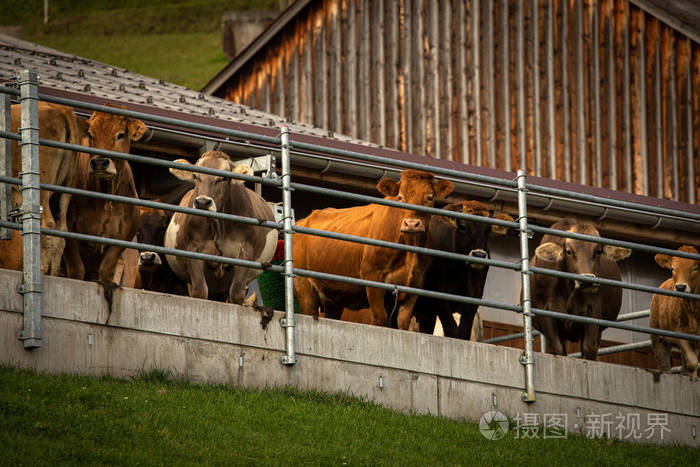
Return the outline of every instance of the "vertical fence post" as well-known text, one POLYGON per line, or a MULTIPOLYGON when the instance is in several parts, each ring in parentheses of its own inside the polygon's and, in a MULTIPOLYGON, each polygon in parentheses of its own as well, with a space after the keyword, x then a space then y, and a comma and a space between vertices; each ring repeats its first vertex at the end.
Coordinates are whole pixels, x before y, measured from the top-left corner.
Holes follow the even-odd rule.
POLYGON ((526 175, 524 170, 520 169, 517 173, 518 191, 519 224, 520 232, 521 260, 522 299, 523 315, 524 345, 524 351, 520 361, 525 366, 526 386, 526 391, 522 396, 523 401, 528 402, 535 402, 534 379, 534 365, 533 338, 531 318, 531 304, 529 260, 529 250, 528 246, 529 234, 527 226, 526 187, 526 175))
POLYGON ((41 225, 39 151, 38 85, 38 74, 30 70, 24 70, 20 75, 19 83, 20 89, 21 118, 20 133, 21 139, 20 144, 22 155, 21 180, 22 202, 23 270, 23 283, 20 287, 20 291, 23 295, 24 326, 19 338, 24 341, 24 348, 41 347, 41 312, 42 308, 41 291, 41 244, 40 229, 41 225))
MULTIPOLYGON (((0 175, 12 177, 12 166, 11 143, 10 139, 5 138, 0 140, 0 175)), ((12 207, 12 185, 5 183, 0 183, 0 219, 7 221, 12 207)), ((0 130, 11 132, 11 102, 10 95, 4 93, 0 95, 0 130)), ((12 229, 0 227, 0 240, 7 240, 11 239, 13 234, 12 229)))
POLYGON ((289 135, 289 128, 286 126, 281 126, 281 133, 282 196, 283 208, 284 261, 285 291, 285 305, 286 317, 280 321, 286 332, 286 353, 282 358, 282 363, 286 365, 292 365, 296 363, 294 339, 294 330, 295 326, 294 309, 293 265, 292 246, 292 226, 291 187, 291 179, 289 135))

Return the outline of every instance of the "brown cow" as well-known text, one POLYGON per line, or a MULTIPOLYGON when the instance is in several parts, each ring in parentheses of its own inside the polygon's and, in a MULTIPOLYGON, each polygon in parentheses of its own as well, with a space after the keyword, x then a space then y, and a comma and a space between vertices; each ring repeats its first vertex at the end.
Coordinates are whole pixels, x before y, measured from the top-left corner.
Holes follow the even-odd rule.
MULTIPOLYGON (((72 144, 81 144, 85 135, 86 125, 84 121, 78 118, 70 107, 43 102, 38 103, 39 118, 39 137, 72 144)), ((76 170, 78 163, 78 155, 72 151, 45 146, 40 146, 40 182, 66 186, 74 186, 76 170)), ((67 230, 67 212, 72 195, 63 193, 53 193, 47 190, 42 190, 40 196, 41 212, 41 227, 62 230, 67 230), (52 195, 57 201, 58 212, 54 213, 50 207, 52 195)), ((65 245, 65 239, 46 235, 42 237, 41 245, 42 273, 56 275, 60 272, 61 259, 65 245)), ((22 269, 22 241, 18 231, 13 231, 13 239, 0 241, 0 267, 12 269, 22 269)), ((12 141, 12 174, 16 178, 21 168, 21 150, 16 141, 12 141)), ((22 110, 18 104, 11 107, 12 131, 17 133, 20 123, 22 110)), ((13 204, 17 207, 21 206, 22 198, 20 191, 13 188, 13 204)))
MULTIPOLYGON (((128 241, 132 240, 139 227, 139 207, 121 203, 80 196, 75 196, 69 208, 69 226, 72 231, 80 233, 128 241)), ((127 161, 90 154, 81 154, 77 174, 76 186, 82 189, 138 198, 132 171, 127 161)), ((117 246, 107 246, 90 242, 79 242, 75 240, 67 240, 64 257, 67 275, 72 278, 113 282, 115 269, 124 248, 117 246)), ((147 130, 145 124, 139 120, 101 112, 95 112, 88 121, 88 131, 89 145, 96 148, 129 154, 131 142, 139 140, 147 130)))
MULTIPOLYGON (((422 287, 429 257, 413 253, 308 235, 296 234, 293 251, 295 268, 310 270, 405 286, 422 287)), ((297 299, 304 313, 318 317, 320 306, 325 317, 340 319, 344 308, 357 309, 369 306, 371 313, 371 324, 378 325, 392 324, 389 315, 394 307, 398 309, 397 325, 401 329, 408 329, 417 296, 400 293, 395 296, 381 289, 297 276, 294 283, 297 299)), ((313 211, 311 215, 299 221, 297 225, 317 229, 418 246, 425 246, 430 215, 409 209, 402 209, 374 204, 343 209, 328 208, 313 211)), ((431 173, 413 170, 404 170, 398 183, 390 179, 382 179, 376 187, 388 199, 426 206, 433 206, 435 198, 448 196, 454 188, 449 180, 434 181, 431 173)))
MULTIPOLYGON (((175 212, 166 230, 165 247, 267 263, 272 259, 277 245, 277 231, 273 229, 175 212)), ((179 206, 231 214, 264 220, 274 221, 273 212, 264 199, 244 185, 243 181, 171 168, 171 173, 182 180, 191 180, 195 188, 186 193, 179 206)), ((221 296, 229 303, 242 304, 247 284, 261 274, 260 270, 214 262, 208 262, 176 256, 166 255, 166 259, 176 275, 188 284, 190 297, 207 299, 221 296)), ((219 151, 208 151, 197 161, 196 166, 223 170, 252 175, 250 167, 243 165, 235 166, 227 154, 219 151)), ((175 162, 189 164, 187 160, 181 159, 175 162)))
MULTIPOLYGON (((538 274, 532 274, 530 278, 532 307, 553 311, 615 321, 619 313, 622 300, 622 292, 620 288, 538 274)), ((628 257, 630 253, 630 249, 609 245, 605 245, 547 234, 542 239, 531 262, 533 266, 587 276, 616 280, 621 280, 620 270, 616 262, 628 257)), ((548 352, 557 355, 566 355, 566 341, 581 342, 581 350, 585 359, 595 360, 600 343, 600 336, 605 327, 592 324, 584 324, 536 315, 533 319, 533 326, 546 336, 548 352)), ((564 231, 600 237, 598 230, 592 224, 578 224, 567 219, 554 224, 551 228, 564 231)))
MULTIPOLYGON (((654 294, 652 298, 650 310, 650 326, 656 328, 696 335, 700 335, 700 301, 662 295, 654 294)), ((672 270, 672 277, 666 280, 659 288, 696 294, 700 293, 700 261, 661 254, 657 254, 654 259, 661 267, 672 270)), ((700 350, 700 343, 695 341, 652 335, 651 338, 654 355, 661 370, 667 374, 670 370, 670 348, 673 344, 679 347, 685 364, 685 369, 690 375, 691 380, 697 379, 698 369, 698 350, 700 350)), ((679 250, 684 252, 698 254, 697 250, 691 246, 682 246, 679 250)))

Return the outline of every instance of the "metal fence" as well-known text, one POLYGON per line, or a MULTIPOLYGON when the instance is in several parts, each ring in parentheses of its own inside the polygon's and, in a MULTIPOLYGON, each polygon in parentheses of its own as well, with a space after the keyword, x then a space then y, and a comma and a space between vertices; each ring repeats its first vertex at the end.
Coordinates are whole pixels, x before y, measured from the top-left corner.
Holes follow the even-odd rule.
POLYGON ((0 187, 9 184, 19 186, 22 193, 21 224, 7 219, 12 189, 6 189, 0 193, 5 197, 0 204, 0 228, 19 230, 23 237, 24 272, 22 288, 25 325, 19 337, 27 348, 39 347, 41 343, 41 272, 40 249, 41 236, 46 235, 92 242, 245 267, 270 270, 285 275, 285 318, 280 322, 286 333, 286 354, 281 358, 284 365, 296 363, 293 281, 295 275, 335 281, 369 287, 503 309, 523 314, 524 352, 520 360, 525 369, 524 402, 535 401, 532 317, 539 315, 651 334, 700 341, 699 336, 581 316, 575 316, 531 307, 529 274, 534 273, 696 300, 699 295, 533 267, 529 265, 528 241, 537 232, 700 260, 700 255, 635 243, 556 230, 529 224, 527 216, 528 197, 535 195, 561 196, 576 202, 626 208, 700 223, 699 215, 566 192, 527 184, 524 170, 519 170, 515 180, 506 180, 454 170, 437 168, 344 150, 333 149, 293 140, 287 127, 281 127, 279 137, 269 137, 207 125, 39 94, 36 73, 24 71, 18 81, 19 90, 0 86, 4 107, 0 110, 5 126, 0 128, 0 137, 7 143, 0 146, 0 168, 6 171, 0 174, 0 187), (284 233, 284 265, 276 265, 174 249, 134 242, 42 228, 39 198, 40 190, 67 193, 265 227, 273 228, 284 233), (163 203, 42 183, 39 178, 39 145, 195 172, 258 183, 282 190, 283 222, 273 222, 163 203), (281 176, 259 177, 176 163, 139 155, 121 153, 39 138, 38 126, 38 100, 146 120, 158 124, 172 125, 220 135, 238 140, 255 141, 281 156, 281 176), (292 256, 293 233, 307 234, 503 268, 520 272, 522 280, 522 303, 511 304, 301 269, 294 268, 292 256), (292 222, 291 191, 302 191, 354 201, 410 209, 426 213, 509 227, 520 233, 520 261, 514 262, 479 258, 455 253, 296 226, 292 222), (331 158, 340 156, 344 163, 373 163, 398 171, 402 169, 429 170, 438 175, 471 184, 495 186, 518 191, 519 218, 512 222, 415 205, 293 182, 291 178, 291 165, 295 158, 320 155, 331 158), (21 123, 18 135, 10 130, 9 117, 10 96, 18 97, 21 105, 21 123), (19 141, 22 159, 21 178, 12 177, 9 140, 19 141))

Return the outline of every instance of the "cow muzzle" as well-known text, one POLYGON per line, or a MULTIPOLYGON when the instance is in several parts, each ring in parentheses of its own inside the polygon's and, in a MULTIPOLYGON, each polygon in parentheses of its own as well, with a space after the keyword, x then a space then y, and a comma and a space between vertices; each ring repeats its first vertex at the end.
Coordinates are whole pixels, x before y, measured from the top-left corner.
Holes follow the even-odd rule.
POLYGON ((141 267, 153 266, 157 266, 162 264, 160 257, 157 253, 150 251, 142 251, 139 256, 138 266, 141 267))
POLYGON ((687 283, 680 283, 680 282, 675 284, 675 290, 679 292, 683 292, 690 293, 690 288, 687 283))
POLYGON ((197 196, 194 200, 193 204, 194 208, 199 209, 215 212, 217 211, 216 204, 212 198, 208 196, 197 196))
MULTIPOLYGON (((469 256, 475 257, 477 258, 486 259, 489 257, 488 252, 482 249, 474 249, 469 252, 469 256)), ((468 263, 472 268, 477 269, 482 269, 488 265, 479 263, 472 262, 468 262, 468 263)))
POLYGON ((421 219, 413 218, 405 218, 402 222, 400 230, 401 233, 414 234, 425 233, 425 223, 421 219))
MULTIPOLYGON (((585 293, 595 293, 598 289, 600 284, 595 282, 586 282, 575 280, 575 288, 580 290, 585 293)), ((593 278, 597 278, 596 274, 588 273, 582 274, 582 276, 593 278)))
POLYGON ((93 173, 96 177, 100 178, 109 179, 113 178, 116 174, 116 169, 113 162, 109 158, 101 157, 95 157, 90 160, 89 167, 89 171, 93 173))

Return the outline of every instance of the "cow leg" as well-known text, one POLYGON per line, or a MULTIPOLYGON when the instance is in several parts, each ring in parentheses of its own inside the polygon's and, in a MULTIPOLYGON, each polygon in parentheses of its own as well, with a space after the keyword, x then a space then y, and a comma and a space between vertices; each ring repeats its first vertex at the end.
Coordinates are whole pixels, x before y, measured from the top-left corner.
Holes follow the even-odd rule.
POLYGON ((600 343, 601 332, 599 326, 586 324, 584 327, 584 337, 581 344, 581 351, 584 359, 592 360, 595 361, 600 343))
POLYGON ((453 316, 453 304, 445 300, 438 300, 436 304, 437 312, 441 322, 444 336, 448 337, 457 338, 458 336, 458 326, 453 316))
POLYGON ((458 338, 465 340, 470 340, 472 328, 474 320, 478 307, 477 305, 466 304, 462 309, 460 313, 461 317, 458 329, 458 338))
MULTIPOLYGON (((65 239, 46 235, 42 239, 41 245, 42 255, 41 261, 42 265, 42 274, 58 275, 60 271, 60 264, 62 255, 65 248, 65 239)), ((42 190, 40 194, 40 203, 43 210, 41 217, 41 227, 52 229, 56 229, 56 222, 50 207, 50 198, 53 192, 46 190, 42 190)))
POLYGON ((320 300, 315 288, 314 288, 309 279, 299 276, 294 278, 294 290, 296 299, 303 313, 314 317, 314 319, 318 319, 319 313, 320 300))
POLYGON ((564 339, 560 339, 555 320, 551 318, 543 317, 538 317, 537 319, 539 331, 544 335, 547 343, 547 353, 554 355, 566 355, 566 347, 564 339))
POLYGON ((188 288, 189 296, 194 298, 207 299, 208 297, 208 288, 204 273, 204 261, 200 260, 188 260, 187 265, 187 270, 189 279, 188 288))
POLYGON ((112 246, 105 247, 104 255, 99 268, 99 280, 105 282, 113 282, 116 267, 120 257, 124 250, 124 247, 112 246))
POLYGON ((653 354, 657 363, 658 367, 662 372, 666 373, 670 373, 671 363, 671 357, 670 350, 664 340, 655 336, 652 336, 652 344, 653 354))
POLYGON ((64 260, 66 267, 67 276, 70 278, 82 280, 85 275, 85 269, 84 264, 80 256, 79 243, 77 240, 69 239, 66 242, 66 246, 64 250, 64 260))
MULTIPOLYGON (((388 326, 388 315, 384 304, 385 290, 371 287, 367 287, 366 292, 370 309, 370 313, 371 317, 370 324, 380 326, 388 326)), ((365 278, 368 280, 377 280, 377 278, 365 278)))
POLYGON ((698 357, 692 345, 689 341, 681 339, 677 339, 677 343, 684 357, 685 365, 686 370, 689 372, 691 381, 695 381, 697 379, 698 369, 698 357))
POLYGON ((248 268, 234 267, 233 277, 234 278, 229 288, 227 300, 228 303, 243 304, 247 288, 248 278, 248 268))
POLYGON ((420 333, 433 334, 436 324, 436 314, 432 311, 435 306, 435 300, 424 297, 420 297, 420 302, 421 306, 419 311, 414 308, 414 316, 417 321, 420 333))
POLYGON ((418 297, 417 295, 408 295, 406 299, 400 304, 398 314, 397 321, 397 325, 398 329, 403 330, 409 330, 411 325, 411 321, 413 316, 413 310, 418 297))

